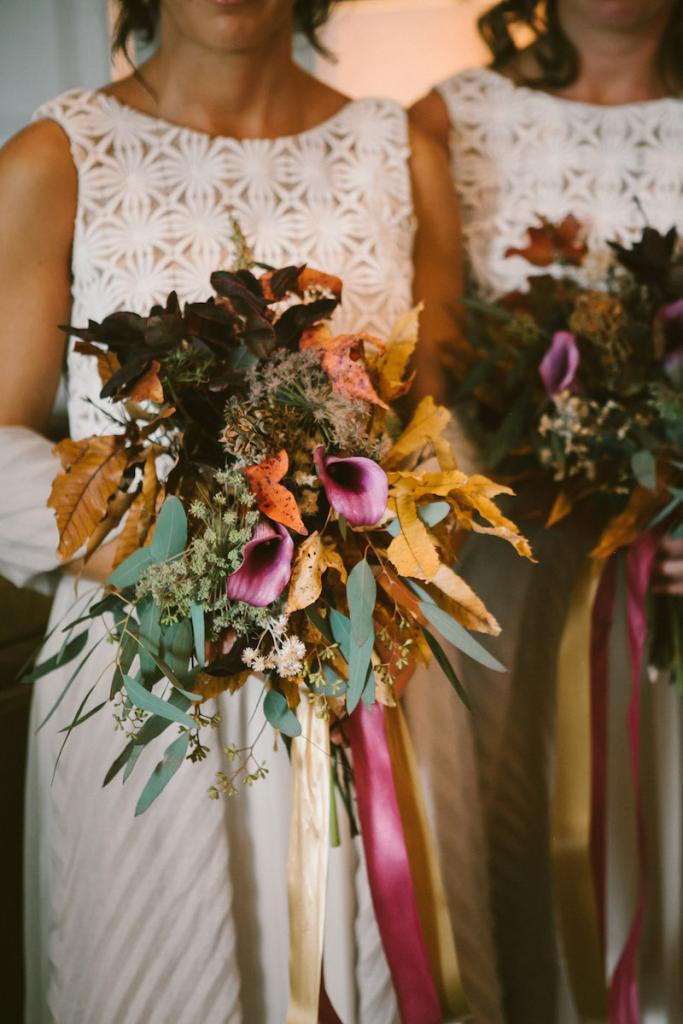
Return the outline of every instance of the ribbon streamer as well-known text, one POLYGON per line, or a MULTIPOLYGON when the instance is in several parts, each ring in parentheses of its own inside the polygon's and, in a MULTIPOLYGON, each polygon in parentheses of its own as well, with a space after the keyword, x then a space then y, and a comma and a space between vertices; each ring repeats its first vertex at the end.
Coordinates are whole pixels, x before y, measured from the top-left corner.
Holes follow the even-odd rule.
POLYGON ((443 1019, 438 995, 430 969, 429 959, 420 921, 385 731, 385 709, 379 702, 368 709, 361 702, 348 720, 347 729, 352 749, 355 787, 371 892, 379 929, 397 997, 403 1024, 439 1024, 443 1019))
POLYGON ((288 859, 288 893, 290 936, 290 999, 286 1020, 287 1024, 318 1024, 330 831, 330 742, 328 720, 316 716, 314 706, 303 695, 297 713, 302 726, 302 734, 291 742, 291 760, 293 787, 288 859))
POLYGON ((639 893, 637 905, 625 945, 612 977, 609 994, 609 1024, 639 1024, 640 1019, 637 977, 637 955, 645 910, 646 886, 646 866, 645 833, 640 776, 640 709, 643 656, 647 632, 646 601, 657 545, 656 538, 650 533, 641 535, 630 547, 627 556, 627 597, 628 639, 631 668, 631 693, 628 711, 628 726, 632 775, 635 797, 636 831, 639 855, 639 893))
POLYGON ((464 992, 438 855, 425 808, 412 741, 400 706, 385 708, 385 729, 391 760, 395 786, 401 816, 417 903, 431 968, 444 1014, 449 1019, 459 1018, 471 1012, 464 992))
POLYGON ((554 884, 569 975, 577 1009, 582 1016, 602 1018, 607 1010, 606 981, 591 857, 591 693, 590 648, 592 611, 604 563, 597 560, 589 560, 581 567, 573 588, 558 656, 555 761, 555 785, 552 812, 552 853, 554 884))

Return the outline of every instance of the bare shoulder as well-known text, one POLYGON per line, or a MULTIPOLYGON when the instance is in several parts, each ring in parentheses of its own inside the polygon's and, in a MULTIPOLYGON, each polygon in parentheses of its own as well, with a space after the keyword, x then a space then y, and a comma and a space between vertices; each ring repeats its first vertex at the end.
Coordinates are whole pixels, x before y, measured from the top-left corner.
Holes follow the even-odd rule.
POLYGON ((450 123, 447 108, 442 98, 436 90, 432 90, 418 101, 410 108, 409 115, 411 123, 432 139, 443 149, 448 152, 450 132, 450 123))
POLYGON ((0 205, 4 227, 17 218, 45 223, 47 218, 52 230, 66 227, 70 231, 73 223, 77 198, 77 177, 70 150, 69 142, 60 126, 55 122, 48 119, 30 124, 9 140, 0 150, 0 205))
POLYGON ((434 137, 423 130, 413 119, 409 120, 409 135, 411 151, 411 171, 416 191, 420 193, 442 199, 453 192, 452 180, 447 152, 434 137))

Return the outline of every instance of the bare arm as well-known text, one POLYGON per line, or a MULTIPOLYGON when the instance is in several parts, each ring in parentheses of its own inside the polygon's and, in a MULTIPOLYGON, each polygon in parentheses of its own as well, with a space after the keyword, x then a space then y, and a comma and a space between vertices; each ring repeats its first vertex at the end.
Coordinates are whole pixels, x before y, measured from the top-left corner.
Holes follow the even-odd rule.
POLYGON ((0 153, 0 309, 4 310, 0 323, 0 358, 3 369, 0 379, 0 425, 26 426, 41 433, 46 428, 58 383, 63 359, 65 338, 57 325, 68 322, 70 307, 70 258, 77 193, 76 173, 65 136, 56 124, 46 121, 32 125, 8 142, 0 153))
MULTIPOLYGON (((70 258, 77 201, 77 178, 66 137, 56 123, 43 120, 24 129, 0 150, 0 366, 0 427, 26 428, 39 434, 46 430, 61 373, 66 339, 58 325, 70 322, 70 258)), ((52 464, 47 443, 43 449, 38 438, 21 442, 21 451, 31 452, 28 464, 6 452, 7 463, 18 479, 3 479, 2 486, 24 492, 19 501, 6 502, 4 512, 16 521, 11 525, 19 540, 22 529, 32 534, 34 545, 44 547, 51 532, 52 513, 46 508, 42 519, 43 496, 36 491, 60 469, 57 460, 52 464)), ((112 553, 104 548, 90 562, 85 574, 94 580, 107 577, 112 553)), ((66 568, 77 574, 82 567, 78 560, 66 568)))
POLYGON ((417 371, 415 393, 418 398, 431 393, 438 402, 447 400, 447 383, 442 363, 463 347, 462 328, 462 257, 459 213, 445 150, 417 126, 411 125, 413 197, 417 223, 414 251, 414 299, 424 303, 416 361, 417 371))

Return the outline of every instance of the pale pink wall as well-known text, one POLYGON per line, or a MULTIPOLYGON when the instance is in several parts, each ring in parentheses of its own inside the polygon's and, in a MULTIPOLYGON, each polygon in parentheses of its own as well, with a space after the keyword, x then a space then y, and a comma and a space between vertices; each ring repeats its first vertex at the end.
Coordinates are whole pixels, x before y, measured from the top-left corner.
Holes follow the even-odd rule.
POLYGON ((338 62, 333 64, 316 56, 313 67, 317 75, 347 94, 354 96, 373 94, 393 97, 405 103, 409 103, 452 72, 466 67, 486 63, 486 52, 476 33, 476 18, 491 3, 486 0, 350 0, 339 5, 324 33, 324 40, 331 51, 337 55, 338 62))

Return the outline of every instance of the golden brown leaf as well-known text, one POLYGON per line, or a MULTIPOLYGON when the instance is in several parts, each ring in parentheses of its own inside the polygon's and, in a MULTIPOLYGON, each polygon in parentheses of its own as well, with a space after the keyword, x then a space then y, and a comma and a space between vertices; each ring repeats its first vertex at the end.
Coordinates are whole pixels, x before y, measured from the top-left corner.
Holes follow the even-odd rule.
POLYGON ((566 517, 572 511, 572 503, 565 491, 560 491, 557 496, 554 502, 546 522, 546 527, 551 527, 566 517))
POLYGON ((288 472, 289 462, 287 452, 283 449, 277 455, 268 458, 257 464, 247 467, 244 471, 251 491, 255 495, 260 511, 269 518, 304 535, 308 532, 304 524, 294 496, 290 491, 279 483, 288 472))
POLYGON ((213 676, 206 672, 201 671, 194 677, 192 692, 201 695, 203 700, 214 698, 225 692, 235 693, 245 684, 251 673, 248 669, 231 676, 213 676))
POLYGON ((147 371, 136 381, 130 393, 131 399, 135 402, 151 401, 159 405, 163 404, 164 400, 164 395, 162 386, 158 376, 160 365, 158 361, 154 360, 147 371))
POLYGON ((107 512, 109 500, 119 487, 128 459, 121 435, 106 435, 88 438, 81 441, 64 440, 55 446, 65 470, 58 474, 53 484, 48 504, 55 511, 60 539, 57 553, 61 559, 71 558, 86 542, 107 512))
POLYGON ((303 682, 303 677, 298 677, 294 678, 281 678, 278 683, 278 688, 286 699, 290 710, 296 711, 301 701, 301 696, 300 687, 303 682))
POLYGON ((112 530, 116 528, 133 503, 134 494, 123 491, 119 491, 112 496, 109 501, 106 515, 97 526, 89 539, 84 557, 83 564, 85 565, 112 530))
POLYGON ((528 242, 524 248, 507 248, 505 256, 519 255, 535 266, 546 267, 556 262, 569 263, 579 267, 588 252, 584 239, 584 233, 580 222, 571 213, 557 225, 541 217, 539 226, 531 227, 528 231, 528 242))
POLYGON ((436 406, 432 397, 428 396, 421 401, 407 426, 394 445, 382 462, 384 469, 395 469, 406 459, 417 454, 430 442, 441 438, 442 433, 450 419, 450 413, 444 407, 436 406))
POLYGON ((159 486, 156 471, 154 452, 147 452, 143 473, 142 487, 139 493, 135 498, 128 514, 123 530, 119 536, 114 561, 114 566, 118 565, 144 544, 149 529, 154 519, 157 494, 159 486))
POLYGON ((415 373, 405 376, 408 366, 417 344, 420 312, 424 307, 420 304, 401 317, 395 324, 386 342, 386 351, 378 358, 377 369, 379 375, 378 388, 380 396, 388 403, 406 393, 411 388, 415 373))
POLYGON ((500 626, 481 600, 461 576, 448 566, 442 564, 429 582, 440 590, 449 599, 442 607, 466 628, 496 636, 500 634, 500 626))
POLYGON ((293 566, 285 613, 289 614, 307 607, 314 603, 320 595, 322 588, 322 575, 329 568, 335 569, 345 583, 347 575, 341 556, 332 542, 321 538, 317 530, 299 545, 293 566))
POLYGON ((654 491, 639 486, 634 489, 624 510, 612 519, 603 533, 598 543, 591 553, 594 558, 607 559, 619 549, 633 542, 661 508, 667 492, 663 486, 654 491))
POLYGON ((439 555, 431 535, 418 515, 414 495, 408 492, 399 492, 394 499, 396 511, 402 531, 392 541, 387 551, 387 556, 400 575, 429 580, 433 578, 440 565, 439 555))

